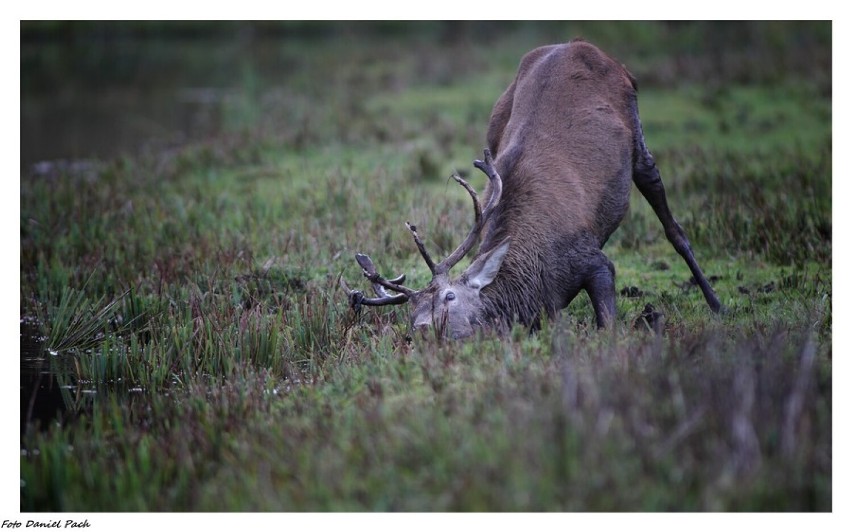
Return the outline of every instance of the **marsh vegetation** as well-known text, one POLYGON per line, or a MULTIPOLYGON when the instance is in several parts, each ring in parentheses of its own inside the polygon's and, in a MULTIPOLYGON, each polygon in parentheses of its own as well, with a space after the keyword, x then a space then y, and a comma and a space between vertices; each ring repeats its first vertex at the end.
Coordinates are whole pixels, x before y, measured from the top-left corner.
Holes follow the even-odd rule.
POLYGON ((21 511, 448 510, 668 510, 831 511, 832 451, 832 371, 831 24, 777 23, 665 23, 97 24, 22 25, 21 309, 21 511), (627 65, 639 81, 639 102, 648 146, 657 159, 673 210, 728 313, 713 315, 644 199, 634 190, 628 217, 604 248, 617 269, 618 314, 613 331, 597 331, 591 306, 583 296, 534 335, 518 327, 509 337, 448 344, 427 338, 409 342, 405 307, 351 312, 337 279, 359 280, 354 252, 368 252, 390 273, 406 273, 412 285, 424 286, 430 278, 403 223, 410 219, 439 256, 455 248, 470 226, 469 197, 447 177, 458 171, 481 191, 485 181, 470 165, 481 153, 489 112, 527 50, 582 35, 627 65))

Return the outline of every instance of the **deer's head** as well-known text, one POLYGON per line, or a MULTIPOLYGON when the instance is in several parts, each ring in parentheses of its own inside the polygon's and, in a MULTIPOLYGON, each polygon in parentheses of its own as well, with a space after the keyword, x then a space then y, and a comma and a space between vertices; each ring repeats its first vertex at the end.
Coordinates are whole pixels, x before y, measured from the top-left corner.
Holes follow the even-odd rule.
POLYGON ((452 279, 449 272, 473 247, 484 225, 499 202, 502 192, 502 180, 494 168, 490 151, 484 150, 484 161, 476 160, 473 164, 488 176, 491 184, 491 192, 487 204, 483 210, 476 193, 466 181, 456 175, 452 177, 467 190, 473 201, 475 220, 471 230, 460 246, 442 261, 436 264, 427 251, 414 226, 406 223, 423 258, 432 273, 431 283, 421 290, 414 290, 404 286, 405 276, 387 279, 379 275, 370 257, 358 253, 355 258, 370 281, 377 298, 365 297, 362 292, 350 289, 341 278, 341 285, 349 295, 350 305, 357 310, 363 305, 377 306, 410 302, 412 306, 410 323, 413 330, 421 331, 433 328, 442 336, 456 339, 471 336, 476 330, 490 326, 485 321, 485 310, 480 291, 491 283, 497 274, 510 245, 508 238, 486 252, 479 254, 459 277, 452 279))

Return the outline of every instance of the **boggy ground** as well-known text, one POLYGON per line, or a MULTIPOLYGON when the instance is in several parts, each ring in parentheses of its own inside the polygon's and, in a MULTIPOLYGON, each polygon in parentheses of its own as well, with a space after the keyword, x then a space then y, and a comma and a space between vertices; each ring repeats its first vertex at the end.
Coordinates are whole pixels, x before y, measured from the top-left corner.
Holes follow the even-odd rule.
MULTIPOLYGON (((129 26, 112 38, 87 26, 34 27, 22 46, 22 78, 28 110, 51 98, 52 76, 93 71, 120 88, 144 82, 162 92, 204 82, 220 89, 214 112, 218 126, 199 138, 79 161, 21 167, 21 316, 28 361, 44 358, 54 374, 45 385, 61 394, 61 408, 41 420, 22 407, 20 508, 25 511, 252 510, 758 510, 832 510, 831 25, 822 23, 688 24, 388 24, 199 26, 188 40, 185 26, 129 26), (485 181, 470 165, 481 154, 490 107, 511 79, 521 55, 537 45, 573 38, 581 34, 627 64, 640 81, 640 108, 649 147, 658 160, 672 207, 728 312, 713 316, 644 200, 635 192, 627 219, 604 249, 617 268, 618 318, 613 331, 596 331, 591 307, 584 295, 535 335, 518 328, 507 338, 445 344, 429 338, 407 342, 405 307, 351 313, 337 284, 339 276, 367 288, 352 257, 358 251, 368 252, 386 273, 406 273, 412 286, 424 285, 429 276, 402 222, 411 220, 434 254, 453 250, 472 222, 468 197, 448 176, 457 170, 481 190, 485 181), (99 61, 65 64, 55 49, 69 43, 73 51, 99 50, 99 61), (116 39, 125 46, 105 46, 98 39, 116 39)), ((87 80, 69 77, 64 94, 85 93, 87 80)), ((22 387, 23 404, 35 397, 22 387)))

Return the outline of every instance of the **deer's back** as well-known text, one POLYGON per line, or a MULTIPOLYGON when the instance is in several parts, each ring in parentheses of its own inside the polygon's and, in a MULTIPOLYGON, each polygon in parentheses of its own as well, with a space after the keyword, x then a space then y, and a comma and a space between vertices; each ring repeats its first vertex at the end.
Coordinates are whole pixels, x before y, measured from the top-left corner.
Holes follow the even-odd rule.
POLYGON ((592 45, 581 40, 564 44, 542 47, 530 52, 522 59, 517 76, 495 105, 488 131, 488 146, 496 155, 496 163, 503 179, 503 198, 494 223, 502 228, 499 232, 536 239, 568 238, 579 232, 589 235, 603 244, 618 225, 626 212, 632 176, 633 139, 631 110, 635 108, 635 85, 627 70, 592 45))

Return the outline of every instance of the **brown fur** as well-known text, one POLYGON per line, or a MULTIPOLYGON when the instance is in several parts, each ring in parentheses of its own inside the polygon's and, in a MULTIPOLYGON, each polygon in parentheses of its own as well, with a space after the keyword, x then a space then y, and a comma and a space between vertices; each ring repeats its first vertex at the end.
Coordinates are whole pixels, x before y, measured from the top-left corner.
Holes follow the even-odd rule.
POLYGON ((481 251, 486 251, 508 236, 512 236, 512 245, 493 284, 483 290, 483 297, 493 301, 491 313, 531 324, 542 310, 550 314, 567 305, 582 288, 587 259, 600 249, 619 224, 627 210, 632 173, 634 148, 632 111, 635 107, 635 84, 627 70, 588 42, 574 40, 570 43, 537 48, 523 58, 516 78, 495 104, 487 134, 488 147, 495 155, 495 164, 502 177, 504 187, 501 203, 485 230, 481 251), (582 262, 559 267, 568 257, 582 262), (507 317, 504 312, 506 305, 513 310, 507 317))

